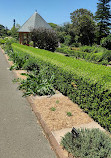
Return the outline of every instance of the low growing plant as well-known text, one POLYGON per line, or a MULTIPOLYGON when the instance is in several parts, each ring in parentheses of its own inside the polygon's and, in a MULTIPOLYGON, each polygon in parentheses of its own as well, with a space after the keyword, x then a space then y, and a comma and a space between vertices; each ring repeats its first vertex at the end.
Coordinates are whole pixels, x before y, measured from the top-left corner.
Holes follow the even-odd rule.
POLYGON ((56 111, 56 108, 55 107, 51 107, 50 110, 52 111, 56 111))
POLYGON ((59 104, 59 100, 56 100, 56 104, 59 104))
POLYGON ((67 116, 69 117, 73 115, 72 114, 71 112, 67 112, 67 116))
POLYGON ((74 138, 72 138, 72 133, 67 133, 62 139, 61 143, 63 147, 64 148, 76 158, 111 158, 111 139, 103 132, 98 129, 91 129, 93 130, 85 129, 77 130, 78 134, 79 132, 79 136, 74 138))
POLYGON ((43 70, 39 72, 37 71, 30 72, 29 74, 26 74, 27 78, 26 80, 22 80, 20 84, 19 89, 25 90, 24 92, 24 96, 31 95, 31 94, 36 95, 36 94, 41 96, 44 95, 51 95, 55 94, 55 91, 53 87, 52 82, 54 78, 53 74, 50 79, 44 78, 44 73, 46 73, 45 70, 43 70))

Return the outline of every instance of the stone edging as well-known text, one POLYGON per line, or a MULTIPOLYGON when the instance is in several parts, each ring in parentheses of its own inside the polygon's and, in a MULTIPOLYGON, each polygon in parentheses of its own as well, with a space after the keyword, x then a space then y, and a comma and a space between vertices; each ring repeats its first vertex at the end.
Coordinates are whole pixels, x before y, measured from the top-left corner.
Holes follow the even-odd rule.
POLYGON ((37 118, 43 129, 45 134, 46 134, 46 136, 50 143, 53 149, 59 158, 66 158, 68 157, 64 156, 62 147, 59 145, 56 139, 52 133, 49 129, 47 125, 42 118, 40 114, 41 113, 36 112, 36 108, 35 104, 34 104, 31 96, 27 97, 27 99, 31 106, 33 111, 34 111, 35 114, 37 118))

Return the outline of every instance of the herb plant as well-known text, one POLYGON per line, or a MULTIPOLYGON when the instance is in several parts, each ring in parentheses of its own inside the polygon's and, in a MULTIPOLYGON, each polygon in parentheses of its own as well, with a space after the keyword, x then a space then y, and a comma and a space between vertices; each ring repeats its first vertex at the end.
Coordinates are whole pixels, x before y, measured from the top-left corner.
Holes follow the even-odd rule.
POLYGON ((80 129, 82 130, 77 130, 79 134, 79 136, 74 138, 72 138, 72 133, 67 133, 62 139, 61 143, 63 147, 64 148, 76 158, 111 158, 111 139, 103 132, 98 129, 93 129, 91 130, 87 129, 80 129))

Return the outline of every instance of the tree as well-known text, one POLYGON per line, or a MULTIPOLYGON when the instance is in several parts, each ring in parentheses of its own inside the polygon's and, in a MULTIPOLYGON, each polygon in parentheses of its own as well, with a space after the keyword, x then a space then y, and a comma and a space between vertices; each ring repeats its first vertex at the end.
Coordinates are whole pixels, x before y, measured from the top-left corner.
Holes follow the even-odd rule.
POLYGON ((57 29, 59 26, 57 24, 53 23, 48 23, 54 30, 58 30, 57 29))
POLYGON ((97 39, 97 43, 100 44, 100 42, 101 38, 106 37, 108 34, 109 36, 110 31, 110 27, 111 25, 110 21, 111 17, 110 8, 109 2, 111 2, 111 0, 99 0, 99 3, 97 3, 97 10, 95 16, 96 21, 98 22, 97 25, 97 34, 96 32, 97 39))
POLYGON ((10 33, 11 37, 12 37, 18 40, 19 36, 18 32, 17 32, 20 27, 19 23, 18 25, 17 23, 15 27, 14 24, 10 31, 10 33))
POLYGON ((2 25, 0 23, 0 37, 4 38, 5 37, 9 35, 8 32, 8 28, 6 26, 6 28, 2 25))
POLYGON ((54 50, 55 52, 55 49, 58 45, 58 39, 55 31, 51 29, 39 28, 37 29, 35 29, 31 30, 32 36, 32 41, 34 42, 34 46, 37 46, 38 48, 48 50, 53 52, 54 50))
POLYGON ((94 17, 92 13, 86 9, 85 9, 81 8, 83 9, 78 9, 72 13, 69 15, 71 15, 70 17, 72 22, 72 26, 74 30, 75 35, 78 36, 79 36, 78 41, 79 42, 81 42, 81 44, 86 45, 92 45, 93 41, 94 43, 95 31, 95 26, 94 17))

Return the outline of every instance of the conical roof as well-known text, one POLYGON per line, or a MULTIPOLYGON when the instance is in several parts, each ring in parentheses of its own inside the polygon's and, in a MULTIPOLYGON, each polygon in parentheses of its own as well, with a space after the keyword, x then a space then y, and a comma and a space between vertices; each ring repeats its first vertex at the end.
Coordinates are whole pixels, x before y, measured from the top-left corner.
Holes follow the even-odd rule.
POLYGON ((51 29, 51 27, 40 15, 36 12, 21 26, 21 28, 17 31, 20 32, 31 32, 31 29, 36 29, 42 27, 42 28, 51 29))

